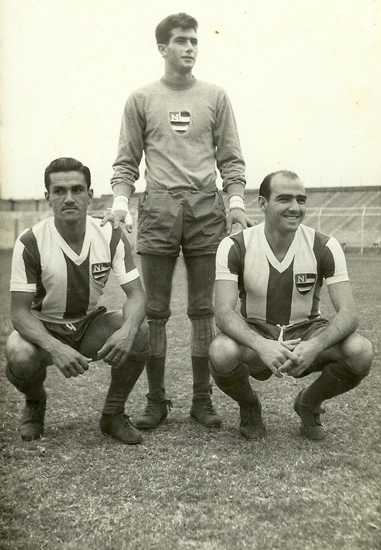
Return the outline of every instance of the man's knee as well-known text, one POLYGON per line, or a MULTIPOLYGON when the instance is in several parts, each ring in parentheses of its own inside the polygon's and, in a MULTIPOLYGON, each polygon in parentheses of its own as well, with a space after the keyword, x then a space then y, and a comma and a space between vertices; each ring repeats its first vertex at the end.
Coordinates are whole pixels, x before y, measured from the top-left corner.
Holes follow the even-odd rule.
POLYGON ((6 353, 8 364, 12 366, 12 371, 20 374, 20 378, 30 378, 36 370, 40 367, 41 361, 41 353, 39 353, 39 349, 33 344, 21 337, 18 332, 13 331, 9 337, 6 346, 6 353))
POLYGON ((212 367, 217 373, 226 375, 231 373, 237 366, 240 354, 239 344, 235 341, 220 332, 212 342, 209 349, 209 355, 212 367))
POLYGON ((344 340, 341 345, 341 349, 343 354, 343 360, 347 366, 352 372, 366 376, 369 372, 373 357, 374 354, 372 345, 370 341, 357 333, 354 333, 344 340))
POLYGON ((43 382, 46 377, 46 366, 47 362, 41 355, 37 347, 31 343, 25 340, 14 330, 8 339, 6 346, 6 350, 7 362, 5 372, 8 379, 17 389, 24 392, 29 386, 43 382))

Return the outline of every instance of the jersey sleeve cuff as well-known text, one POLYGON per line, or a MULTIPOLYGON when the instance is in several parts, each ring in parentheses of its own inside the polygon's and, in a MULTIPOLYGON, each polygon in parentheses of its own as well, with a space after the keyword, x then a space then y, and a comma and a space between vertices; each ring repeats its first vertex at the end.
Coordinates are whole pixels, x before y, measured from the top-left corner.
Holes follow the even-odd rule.
POLYGON ((118 279, 119 284, 122 285, 130 282, 139 278, 139 272, 137 268, 135 268, 126 274, 117 277, 118 279))
POLYGON ((216 280, 227 280, 231 281, 238 282, 238 276, 232 273, 228 273, 224 272, 225 273, 216 273, 216 280))
POLYGON ((327 278, 325 281, 327 285, 328 286, 335 283, 345 282, 349 281, 349 278, 347 274, 346 275, 342 274, 343 275, 339 275, 327 278))
POLYGON ((36 291, 36 285, 32 283, 30 284, 24 283, 20 283, 12 282, 10 286, 10 291, 13 292, 26 292, 35 293, 36 291))

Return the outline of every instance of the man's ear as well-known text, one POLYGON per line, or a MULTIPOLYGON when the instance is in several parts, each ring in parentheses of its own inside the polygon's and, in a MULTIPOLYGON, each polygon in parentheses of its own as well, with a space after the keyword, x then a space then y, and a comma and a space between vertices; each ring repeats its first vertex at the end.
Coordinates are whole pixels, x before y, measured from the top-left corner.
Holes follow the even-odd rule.
POLYGON ((89 188, 87 192, 88 194, 88 202, 90 203, 92 201, 93 197, 93 190, 91 187, 90 190, 89 188))
POLYGON ((167 45, 163 44, 158 44, 157 46, 159 53, 163 56, 161 57, 165 57, 165 56, 167 49, 167 45))
POLYGON ((50 193, 47 191, 44 192, 45 199, 47 202, 49 206, 51 206, 50 197, 50 193))
POLYGON ((258 198, 258 205, 260 209, 260 210, 264 211, 266 206, 267 201, 264 197, 260 196, 258 198))

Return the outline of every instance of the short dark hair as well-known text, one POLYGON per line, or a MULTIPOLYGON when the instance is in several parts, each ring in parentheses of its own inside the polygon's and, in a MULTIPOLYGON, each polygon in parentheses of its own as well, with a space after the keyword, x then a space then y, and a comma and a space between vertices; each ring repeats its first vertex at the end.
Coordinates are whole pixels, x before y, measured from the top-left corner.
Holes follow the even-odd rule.
POLYGON ((89 168, 85 166, 79 161, 73 158, 67 157, 62 157, 52 161, 45 170, 44 179, 46 189, 48 192, 51 184, 50 174, 60 172, 69 172, 73 171, 82 173, 84 175, 88 190, 91 186, 91 174, 89 168))
POLYGON ((197 32, 198 27, 198 23, 195 18, 184 13, 179 13, 170 15, 160 22, 156 28, 155 33, 157 44, 168 44, 171 37, 171 33, 172 29, 180 27, 184 30, 193 29, 197 32))
POLYGON ((259 196, 263 197, 267 200, 269 200, 271 193, 271 182, 274 176, 280 174, 287 178, 292 180, 300 178, 296 173, 289 171, 285 170, 281 170, 269 174, 265 177, 261 184, 259 188, 259 196))

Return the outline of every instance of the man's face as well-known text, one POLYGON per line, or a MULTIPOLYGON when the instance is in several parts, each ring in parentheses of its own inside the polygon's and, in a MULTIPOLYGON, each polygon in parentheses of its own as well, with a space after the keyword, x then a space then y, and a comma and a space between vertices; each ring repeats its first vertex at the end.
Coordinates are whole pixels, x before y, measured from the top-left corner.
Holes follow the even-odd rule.
POLYGON ((281 174, 277 174, 272 178, 270 187, 271 191, 269 201, 262 197, 259 198, 259 204, 261 208, 265 213, 265 222, 268 228, 286 234, 295 232, 305 217, 306 209, 306 194, 305 189, 302 183, 299 179, 291 179, 281 174))
POLYGON ((181 74, 186 74, 192 70, 197 58, 198 50, 198 43, 197 34, 194 29, 189 29, 185 30, 181 28, 176 28, 171 30, 171 37, 168 44, 158 46, 160 52, 164 58, 167 66, 174 71, 181 74))
POLYGON ((59 172, 50 174, 50 184, 49 191, 45 191, 45 196, 48 203, 52 208, 55 219, 67 222, 72 221, 76 221, 85 218, 88 206, 92 198, 93 194, 92 188, 88 190, 84 174, 74 171, 69 172, 59 172))

